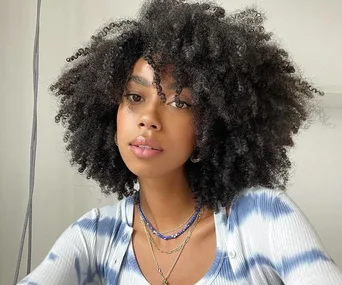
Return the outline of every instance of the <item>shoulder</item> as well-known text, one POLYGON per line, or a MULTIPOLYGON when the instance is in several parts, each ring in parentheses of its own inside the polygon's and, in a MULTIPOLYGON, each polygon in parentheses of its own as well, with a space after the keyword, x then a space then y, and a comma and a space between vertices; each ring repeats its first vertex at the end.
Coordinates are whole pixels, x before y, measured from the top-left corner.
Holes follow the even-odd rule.
POLYGON ((244 267, 251 279, 261 277, 253 274, 257 272, 262 272, 266 279, 278 280, 279 276, 285 284, 338 284, 342 277, 336 266, 326 251, 314 229, 305 215, 285 191, 257 187, 243 190, 235 199, 231 205, 228 225, 229 229, 228 239, 231 250, 240 250, 232 262, 232 268, 237 272, 244 267), (258 269, 249 271, 246 269, 254 267, 258 269))
POLYGON ((296 207, 293 201, 288 197, 287 193, 281 190, 265 188, 266 187, 252 187, 243 190, 240 194, 236 196, 232 203, 230 210, 230 223, 232 228, 241 226, 250 222, 255 225, 255 222, 263 222, 276 219, 283 216, 291 215, 296 207))
POLYGON ((133 197, 129 197, 123 199, 112 205, 108 205, 100 208, 95 208, 85 214, 76 221, 71 227, 78 227, 83 230, 92 231, 98 236, 107 236, 111 235, 117 231, 117 228, 119 228, 123 225, 130 225, 130 209, 133 208, 133 197))

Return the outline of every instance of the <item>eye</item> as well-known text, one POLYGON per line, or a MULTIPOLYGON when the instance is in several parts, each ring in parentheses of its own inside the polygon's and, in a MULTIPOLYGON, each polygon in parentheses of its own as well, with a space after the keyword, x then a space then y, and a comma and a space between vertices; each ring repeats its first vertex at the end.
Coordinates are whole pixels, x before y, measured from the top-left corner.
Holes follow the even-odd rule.
POLYGON ((141 102, 142 98, 143 97, 137 94, 133 94, 133 93, 131 94, 127 93, 129 94, 125 94, 124 97, 129 101, 135 103, 141 102))
POLYGON ((170 103, 171 106, 176 108, 179 109, 186 109, 191 107, 191 105, 183 101, 177 100, 174 101, 170 103))

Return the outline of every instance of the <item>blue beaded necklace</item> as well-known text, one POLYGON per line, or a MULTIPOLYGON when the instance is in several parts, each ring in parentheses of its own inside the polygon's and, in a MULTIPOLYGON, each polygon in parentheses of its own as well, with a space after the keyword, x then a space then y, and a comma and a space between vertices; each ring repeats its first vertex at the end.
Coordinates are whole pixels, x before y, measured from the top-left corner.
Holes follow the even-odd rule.
POLYGON ((186 231, 195 221, 200 212, 201 208, 201 205, 198 205, 194 214, 189 221, 184 227, 183 229, 176 233, 171 235, 164 235, 157 231, 151 224, 147 219, 142 210, 141 206, 139 202, 137 202, 138 209, 142 218, 142 219, 147 226, 151 231, 152 233, 156 235, 160 238, 164 240, 176 239, 178 237, 186 231))

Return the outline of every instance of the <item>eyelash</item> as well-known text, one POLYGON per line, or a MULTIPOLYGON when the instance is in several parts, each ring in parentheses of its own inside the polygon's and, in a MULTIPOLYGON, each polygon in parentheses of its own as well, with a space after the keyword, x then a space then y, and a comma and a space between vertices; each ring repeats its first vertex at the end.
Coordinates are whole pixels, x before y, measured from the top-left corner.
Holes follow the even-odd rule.
POLYGON ((137 94, 131 93, 127 93, 123 96, 130 102, 134 103, 138 103, 141 101, 135 101, 129 98, 132 98, 132 96, 139 96, 137 97, 141 98, 143 97, 137 94))
MULTIPOLYGON (((135 101, 131 98, 134 96, 138 96, 140 100, 141 99, 144 98, 141 95, 133 93, 128 93, 124 94, 124 96, 130 103, 135 104, 142 102, 140 101, 135 101)), ((187 109, 191 107, 192 106, 188 103, 184 101, 178 100, 179 101, 175 100, 167 104, 177 103, 175 104, 184 104, 181 106, 186 106, 185 108, 183 107, 176 107, 174 108, 181 109, 187 109)))

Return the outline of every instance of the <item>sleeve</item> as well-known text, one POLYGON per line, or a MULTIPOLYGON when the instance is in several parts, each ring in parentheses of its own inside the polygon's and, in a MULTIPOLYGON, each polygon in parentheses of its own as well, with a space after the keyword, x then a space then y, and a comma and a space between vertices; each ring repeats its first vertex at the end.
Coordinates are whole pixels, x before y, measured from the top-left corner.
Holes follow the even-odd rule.
POLYGON ((326 251, 323 246, 318 236, 307 218, 290 197, 285 192, 278 195, 273 204, 273 217, 270 222, 269 238, 272 262, 277 273, 285 284, 294 285, 320 285, 324 284, 335 285, 342 285, 342 273, 326 251))
POLYGON ((55 243, 45 259, 38 267, 21 281, 17 285, 76 285, 99 284, 96 271, 95 252, 97 227, 99 212, 96 208, 82 216, 82 217, 68 228, 58 239, 55 243))

